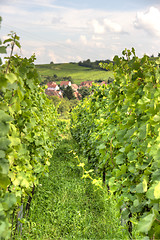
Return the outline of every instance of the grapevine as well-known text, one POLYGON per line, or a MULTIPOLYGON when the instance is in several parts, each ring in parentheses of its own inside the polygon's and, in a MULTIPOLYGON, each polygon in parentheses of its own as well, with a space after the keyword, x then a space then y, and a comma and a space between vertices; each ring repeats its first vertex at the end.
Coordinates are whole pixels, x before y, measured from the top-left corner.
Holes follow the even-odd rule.
POLYGON ((19 38, 16 34, 12 32, 0 48, 0 53, 6 53, 7 46, 11 46, 11 51, 10 56, 3 66, 1 60, 0 77, 0 158, 1 162, 0 169, 0 205, 1 209, 0 222, 0 239, 9 239, 13 231, 18 231, 21 235, 22 227, 22 218, 27 216, 29 209, 32 196, 36 187, 38 187, 40 177, 48 172, 49 161, 52 156, 53 152, 57 145, 57 140, 60 140, 60 133, 58 127, 58 117, 56 109, 47 98, 43 90, 40 86, 40 77, 34 65, 35 55, 31 56, 29 59, 21 57, 17 55, 13 55, 14 46, 20 47, 19 38))
POLYGON ((160 237, 160 229, 159 225, 160 219, 160 210, 159 206, 160 196, 160 172, 159 159, 160 129, 160 77, 159 60, 152 61, 145 55, 141 58, 137 57, 133 48, 131 51, 126 49, 122 52, 122 57, 114 56, 114 64, 101 64, 101 67, 109 69, 114 71, 114 79, 113 83, 101 87, 95 86, 93 95, 79 104, 72 114, 72 122, 71 131, 72 135, 79 145, 80 151, 89 158, 92 165, 103 174, 103 179, 108 187, 110 194, 119 194, 119 208, 122 209, 122 216, 129 225, 129 231, 132 235, 132 226, 135 225, 139 232, 152 239, 160 237))

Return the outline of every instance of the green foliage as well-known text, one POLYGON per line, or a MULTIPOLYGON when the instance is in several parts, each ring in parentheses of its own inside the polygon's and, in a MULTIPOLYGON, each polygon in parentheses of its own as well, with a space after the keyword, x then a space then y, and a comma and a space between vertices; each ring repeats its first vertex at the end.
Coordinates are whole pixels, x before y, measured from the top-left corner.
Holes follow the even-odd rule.
POLYGON ((160 123, 160 72, 158 60, 153 62, 149 57, 145 55, 141 59, 136 56, 134 49, 130 50, 125 49, 122 53, 122 57, 114 56, 114 64, 101 64, 101 66, 114 71, 114 81, 106 86, 99 87, 95 87, 94 93, 90 98, 79 104, 72 114, 71 124, 72 122, 71 131, 72 135, 79 145, 79 149, 99 172, 105 174, 105 180, 111 194, 117 194, 121 197, 118 204, 120 208, 125 208, 123 215, 126 221, 131 221, 139 231, 151 238, 159 239, 160 235, 159 229, 160 213, 159 203, 160 195, 160 186, 159 143, 160 139, 159 135, 160 123))
POLYGON ((35 194, 33 199, 29 216, 23 227, 23 231, 21 239, 39 239, 43 240, 52 239, 58 240, 59 239, 73 239, 77 240, 84 239, 129 239, 125 228, 120 225, 120 219, 115 208, 115 198, 106 199, 104 192, 100 189, 94 187, 88 179, 81 179, 82 172, 78 166, 77 167, 78 161, 74 157, 70 150, 75 148, 74 142, 67 137, 67 139, 63 140, 59 146, 55 151, 53 155, 53 160, 51 160, 50 171, 49 177, 42 177, 40 181, 40 185, 35 194))
POLYGON ((11 227, 11 222, 17 224, 16 216, 19 211, 18 208, 22 203, 26 206, 29 196, 31 195, 32 189, 38 185, 39 178, 48 171, 49 161, 53 152, 57 145, 57 140, 60 134, 58 128, 57 113, 55 108, 46 97, 43 89, 39 87, 40 80, 39 75, 34 65, 35 56, 28 58, 22 58, 17 55, 13 56, 13 51, 14 45, 20 48, 19 38, 15 33, 11 33, 8 39, 3 42, 11 47, 11 54, 7 63, 1 66, 0 75, 2 80, 0 86, 1 95, 0 96, 0 206, 1 210, 0 221, 0 239, 9 239, 10 235, 10 230, 15 228, 14 224, 11 227), (13 221, 11 218, 13 215, 13 221))
POLYGON ((71 86, 66 86, 68 87, 63 87, 62 89, 63 93, 63 97, 66 98, 70 99, 68 100, 75 99, 74 92, 71 86))
POLYGON ((20 41, 19 43, 20 37, 16 35, 16 33, 12 31, 9 35, 8 33, 8 36, 9 38, 5 40, 4 40, 3 44, 6 44, 6 42, 9 47, 11 44, 11 48, 14 44, 19 48, 21 48, 20 41))
POLYGON ((65 118, 69 118, 69 115, 73 108, 76 107, 77 103, 78 105, 78 101, 77 99, 73 99, 69 100, 68 98, 60 98, 56 96, 48 96, 49 99, 53 101, 53 103, 57 110, 58 114, 60 114, 61 117, 65 118))
MULTIPOLYGON (((94 69, 101 69, 102 70, 99 65, 99 64, 103 62, 104 63, 108 63, 108 64, 112 61, 108 60, 96 60, 95 62, 91 62, 90 59, 86 59, 88 60, 84 60, 83 62, 81 61, 77 64, 80 66, 88 67, 94 69)), ((107 69, 102 69, 105 70, 107 69)))
POLYGON ((78 90, 78 91, 81 95, 83 100, 84 97, 85 99, 85 97, 90 95, 91 91, 88 87, 82 86, 84 87, 82 87, 79 89, 78 90))

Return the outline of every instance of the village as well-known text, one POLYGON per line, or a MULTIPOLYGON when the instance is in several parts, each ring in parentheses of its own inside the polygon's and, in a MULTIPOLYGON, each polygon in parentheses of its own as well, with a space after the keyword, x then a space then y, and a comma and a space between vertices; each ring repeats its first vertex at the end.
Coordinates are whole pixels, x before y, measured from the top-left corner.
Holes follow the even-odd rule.
MULTIPOLYGON (((55 82, 49 82, 45 85, 47 85, 45 92, 48 96, 56 96, 60 98, 63 98, 63 90, 67 88, 67 87, 72 89, 74 97, 78 100, 82 99, 82 97, 79 90, 82 88, 91 88, 94 82, 95 81, 83 81, 79 86, 76 84, 70 82, 72 81, 61 81, 61 83, 59 85, 55 82)), ((105 84, 106 85, 108 84, 104 81, 102 81, 100 82, 95 84, 101 85, 105 84)))

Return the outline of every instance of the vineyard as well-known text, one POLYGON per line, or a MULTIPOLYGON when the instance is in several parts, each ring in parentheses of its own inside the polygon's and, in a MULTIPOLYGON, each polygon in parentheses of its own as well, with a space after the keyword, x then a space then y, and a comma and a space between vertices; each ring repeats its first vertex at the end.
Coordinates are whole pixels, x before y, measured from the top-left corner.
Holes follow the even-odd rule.
MULTIPOLYGON (((16 231, 21 232, 23 219, 28 215, 33 194, 39 183, 40 177, 48 172, 49 160, 52 155, 54 150, 57 146, 57 139, 60 138, 58 116, 56 110, 45 95, 44 90, 39 85, 40 79, 34 64, 35 57, 33 56, 29 59, 13 56, 13 50, 14 46, 20 47, 19 38, 16 34, 11 33, 8 39, 3 43, 11 46, 11 54, 4 65, 1 67, 0 76, 0 158, 1 162, 0 175, 0 206, 1 210, 0 221, 0 239, 9 239, 12 230, 12 234, 16 231)), ((1 53, 5 53, 7 47, 3 46, 0 49, 1 53)))
POLYGON ((108 69, 114 73, 114 81, 106 86, 98 86, 94 85, 92 90, 93 94, 79 103, 72 111, 70 120, 60 120, 56 108, 46 96, 45 91, 40 85, 41 78, 34 64, 35 59, 34 55, 27 59, 13 54, 15 46, 20 48, 19 38, 15 33, 11 33, 0 48, 0 53, 6 53, 6 49, 10 50, 10 55, 6 60, 5 64, 0 63, 0 167, 0 239, 108 239, 135 239, 135 236, 147 240, 160 239, 160 149, 160 75, 159 60, 152 61, 145 54, 142 59, 137 57, 134 50, 123 50, 122 57, 114 56, 114 64, 100 64, 102 68, 108 69), (37 228, 41 225, 41 229, 37 228))
MULTIPOLYGON (((79 67, 78 63, 64 63, 60 64, 46 64, 36 65, 36 69, 37 69, 41 77, 42 81, 44 81, 45 80, 47 76, 51 78, 55 75, 58 77, 56 78, 70 77, 73 81, 74 83, 79 85, 82 82, 87 80, 94 81, 99 80, 108 81, 109 78, 112 78, 113 74, 111 71, 104 71, 96 69, 92 69, 88 67, 80 66, 79 67)), ((52 80, 55 81, 56 81, 56 79, 52 80)))
POLYGON ((72 122, 71 129, 72 135, 79 146, 79 150, 83 155, 87 157, 92 169, 100 174, 104 184, 108 190, 109 194, 117 197, 117 206, 120 210, 123 221, 127 224, 131 238, 134 227, 147 238, 144 239, 160 239, 160 209, 159 205, 160 197, 160 171, 159 169, 160 157, 159 153, 160 135, 160 76, 159 61, 153 62, 146 56, 140 59, 135 55, 135 51, 133 48, 132 51, 126 50, 123 51, 123 57, 114 56, 114 64, 106 65, 101 65, 114 71, 114 82, 106 87, 95 87, 93 96, 80 103, 72 113, 72 122))

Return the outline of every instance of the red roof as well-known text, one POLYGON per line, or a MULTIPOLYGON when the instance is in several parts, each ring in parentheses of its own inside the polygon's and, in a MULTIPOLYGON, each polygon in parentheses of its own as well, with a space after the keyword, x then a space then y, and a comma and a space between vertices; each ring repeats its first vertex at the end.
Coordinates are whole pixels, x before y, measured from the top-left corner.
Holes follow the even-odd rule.
POLYGON ((103 84, 108 85, 105 81, 104 82, 103 80, 100 84, 101 85, 105 85, 103 84))
POLYGON ((63 93, 62 95, 61 91, 48 91, 46 88, 45 93, 49 96, 58 96, 59 98, 63 98, 63 93))
POLYGON ((82 96, 81 95, 79 92, 74 92, 74 97, 75 95, 76 99, 79 99, 77 100, 81 99, 82 96))
POLYGON ((95 81, 83 81, 85 82, 81 82, 80 86, 82 87, 83 86, 89 87, 93 85, 91 84, 95 81))
POLYGON ((48 82, 47 85, 49 87, 56 88, 57 84, 54 82, 48 82))
POLYGON ((63 86, 68 86, 69 85, 69 81, 62 81, 60 84, 61 88, 63 86))
POLYGON ((76 90, 79 88, 77 84, 72 84, 71 87, 76 90))

